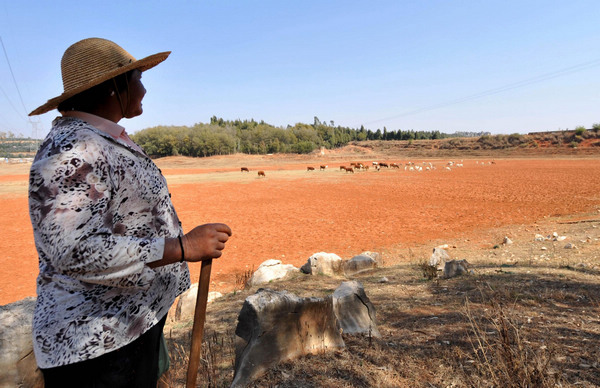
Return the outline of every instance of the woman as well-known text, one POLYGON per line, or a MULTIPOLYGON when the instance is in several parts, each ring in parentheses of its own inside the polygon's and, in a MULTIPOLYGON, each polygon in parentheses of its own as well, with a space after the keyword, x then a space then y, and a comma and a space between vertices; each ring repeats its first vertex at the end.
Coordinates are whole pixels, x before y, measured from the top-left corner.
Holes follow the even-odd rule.
POLYGON ((163 52, 137 60, 114 42, 96 37, 76 42, 65 51, 61 63, 64 92, 29 114, 41 114, 57 108, 62 115, 54 120, 52 128, 38 151, 30 171, 29 206, 36 248, 39 255, 38 297, 34 315, 33 338, 35 355, 47 387, 155 387, 158 376, 158 351, 167 312, 177 296, 189 287, 189 274, 186 261, 194 262, 220 256, 232 231, 224 224, 201 224, 185 235, 170 199, 166 182, 159 169, 117 123, 123 118, 131 118, 142 114, 142 100, 146 91, 141 81, 142 73, 165 60, 171 52, 163 52))

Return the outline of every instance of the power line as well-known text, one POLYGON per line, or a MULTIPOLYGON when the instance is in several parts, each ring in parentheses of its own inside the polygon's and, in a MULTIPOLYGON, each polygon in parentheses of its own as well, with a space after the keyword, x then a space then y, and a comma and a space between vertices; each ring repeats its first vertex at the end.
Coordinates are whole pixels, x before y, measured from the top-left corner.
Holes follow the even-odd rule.
POLYGON ((0 43, 2 46, 5 57, 14 83, 19 97, 23 108, 25 113, 26 114, 27 114, 27 110, 23 101, 17 82, 13 72, 12 67, 9 60, 2 38, 0 36, 0 43))
POLYGON ((6 98, 8 102, 15 111, 23 120, 27 120, 22 114, 22 113, 18 111, 16 107, 15 107, 10 99, 2 87, 0 87, 0 91, 3 93, 6 98))
POLYGON ((575 65, 552 72, 533 77, 531 78, 488 90, 453 100, 424 107, 396 115, 385 118, 375 120, 362 124, 366 125, 388 120, 407 116, 432 110, 456 104, 481 98, 522 87, 548 80, 569 74, 589 69, 600 65, 600 59, 595 60, 575 65))

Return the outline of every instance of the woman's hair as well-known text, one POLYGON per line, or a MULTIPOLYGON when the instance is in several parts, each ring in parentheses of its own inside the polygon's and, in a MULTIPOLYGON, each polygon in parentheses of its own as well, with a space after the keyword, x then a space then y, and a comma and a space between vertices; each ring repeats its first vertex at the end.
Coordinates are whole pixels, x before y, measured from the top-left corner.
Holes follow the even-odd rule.
POLYGON ((72 110, 86 112, 91 112, 98 106, 104 102, 107 98, 111 98, 111 92, 119 93, 119 91, 128 90, 128 84, 135 69, 134 69, 106 81, 71 97, 58 105, 58 111, 63 112, 72 110), (115 84, 117 89, 115 91, 115 84))

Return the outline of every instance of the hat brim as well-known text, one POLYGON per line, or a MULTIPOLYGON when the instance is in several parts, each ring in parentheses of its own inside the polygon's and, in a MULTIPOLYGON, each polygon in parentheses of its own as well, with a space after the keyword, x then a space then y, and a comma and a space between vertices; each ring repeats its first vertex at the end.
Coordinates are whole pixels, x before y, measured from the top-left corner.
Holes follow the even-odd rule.
POLYGON ((90 82, 86 84, 64 93, 59 96, 50 99, 44 104, 32 111, 29 116, 39 115, 50 111, 58 107, 59 104, 68 99, 80 93, 112 78, 125 73, 131 70, 137 69, 143 72, 157 65, 163 61, 169 56, 171 51, 157 53, 133 62, 106 73, 90 82))

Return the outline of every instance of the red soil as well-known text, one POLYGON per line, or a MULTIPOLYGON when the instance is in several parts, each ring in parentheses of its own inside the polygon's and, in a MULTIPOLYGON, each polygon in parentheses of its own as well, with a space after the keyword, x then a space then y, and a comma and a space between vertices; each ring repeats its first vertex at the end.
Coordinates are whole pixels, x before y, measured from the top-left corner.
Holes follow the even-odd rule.
MULTIPOLYGON (((313 253, 325 251, 347 258, 366 250, 383 252, 388 265, 403 260, 396 254, 399 246, 404 248, 457 238, 469 238, 473 245, 500 243, 502 236, 491 236, 489 230, 509 225, 529 225, 548 216, 567 215, 596 211, 600 204, 600 159, 502 160, 483 165, 472 160, 464 160, 464 167, 445 169, 445 162, 434 162, 438 168, 433 171, 414 172, 386 169, 351 174, 338 171, 341 163, 329 163, 327 171, 318 171, 320 161, 312 162, 317 171, 306 172, 306 162, 270 163, 250 168, 250 173, 241 173, 239 169, 243 162, 232 160, 215 165, 197 168, 173 169, 159 163, 169 182, 173 201, 186 232, 201 223, 224 222, 231 226, 233 232, 222 257, 214 262, 211 290, 224 292, 234 289, 236 276, 268 259, 277 259, 300 267, 313 253), (258 178, 255 172, 260 169, 266 172, 266 178, 258 178)), ((3 253, 0 277, 0 304, 10 303, 27 296, 35 296, 35 278, 37 274, 37 261, 28 214, 26 193, 21 189, 0 195, 0 249, 3 253)), ((27 176, 7 172, 0 180, 0 187, 11 183, 17 187, 26 186, 27 176)), ((198 280, 200 265, 191 263, 192 283, 198 280)))

